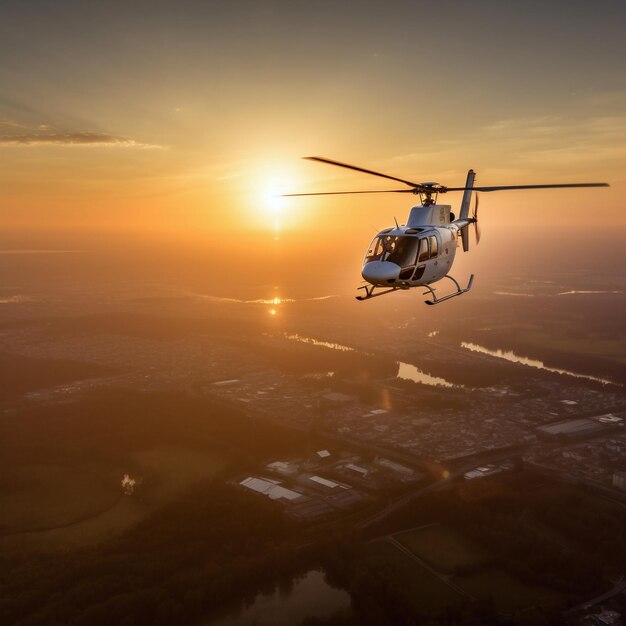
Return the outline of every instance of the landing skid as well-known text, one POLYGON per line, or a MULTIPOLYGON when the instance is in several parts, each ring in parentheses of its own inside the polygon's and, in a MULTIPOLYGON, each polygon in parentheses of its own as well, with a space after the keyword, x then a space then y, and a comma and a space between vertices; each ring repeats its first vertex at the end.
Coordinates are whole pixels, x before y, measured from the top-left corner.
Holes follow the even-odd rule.
MULTIPOLYGON (((472 288, 475 275, 471 274, 467 287, 462 289, 457 280, 449 275, 444 276, 452 281, 456 287, 456 291, 443 297, 436 297, 435 289, 428 285, 423 286, 428 290, 422 295, 431 295, 433 299, 424 301, 429 305, 435 305, 468 292, 472 288)), ((388 294, 398 290, 405 290, 409 288, 408 286, 394 287, 389 288, 376 292, 377 287, 373 285, 364 285, 358 288, 365 291, 365 295, 359 295, 355 298, 360 301, 364 301, 376 297, 388 294)))
POLYGON ((365 295, 356 296, 356 300, 362 301, 387 294, 395 291, 399 289, 398 287, 389 288, 384 290, 377 293, 374 293, 376 286, 363 285, 363 286, 357 288, 365 291, 365 295))
POLYGON ((427 300, 424 302, 428 305, 435 305, 450 299, 461 295, 467 292, 473 287, 474 275, 472 274, 469 279, 468 286, 463 290, 456 279, 449 275, 444 276, 452 281, 456 287, 456 291, 443 297, 438 298, 433 288, 428 285, 425 285, 427 291, 423 295, 432 294, 432 300, 427 300))

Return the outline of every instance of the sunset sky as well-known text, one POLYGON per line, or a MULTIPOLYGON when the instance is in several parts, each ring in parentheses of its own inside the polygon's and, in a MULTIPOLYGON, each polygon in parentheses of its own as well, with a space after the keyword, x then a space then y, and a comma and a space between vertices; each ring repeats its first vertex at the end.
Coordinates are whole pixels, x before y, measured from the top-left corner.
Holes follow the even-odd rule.
MULTIPOLYGON (((572 223, 577 227, 599 218, 626 226, 626 36, 626 4, 620 0, 589 0, 503 2, 499 0, 354 2, 248 1, 109 2, 16 0, 0 2, 0 226, 5 231, 106 230, 207 233, 216 228, 278 229, 282 232, 356 224, 355 237, 404 218, 412 197, 394 195, 275 200, 274 193, 386 188, 387 181, 300 160, 304 155, 321 155, 419 181, 461 184, 469 167, 476 169, 481 184, 510 184, 608 181, 611 189, 509 192, 481 197, 484 221, 495 225, 572 223)), ((458 204, 459 193, 445 199, 458 204)))

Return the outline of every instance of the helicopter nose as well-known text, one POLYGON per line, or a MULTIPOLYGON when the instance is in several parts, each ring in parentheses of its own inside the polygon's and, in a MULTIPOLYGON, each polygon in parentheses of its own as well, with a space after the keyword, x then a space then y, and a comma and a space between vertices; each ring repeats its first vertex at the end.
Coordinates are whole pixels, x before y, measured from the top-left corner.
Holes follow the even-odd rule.
POLYGON ((394 263, 386 261, 371 261, 363 266, 362 271, 362 277, 367 281, 374 285, 379 284, 385 284, 393 280, 398 279, 400 271, 400 267, 394 263))

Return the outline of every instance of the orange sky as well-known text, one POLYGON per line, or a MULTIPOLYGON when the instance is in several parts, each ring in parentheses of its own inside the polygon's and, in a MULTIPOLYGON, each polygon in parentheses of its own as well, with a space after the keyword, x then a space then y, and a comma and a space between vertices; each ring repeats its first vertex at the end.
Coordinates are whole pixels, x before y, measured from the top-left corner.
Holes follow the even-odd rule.
MULTIPOLYGON (((625 4, 608 1, 542 3, 530 1, 520 5, 483 0, 476 2, 304 3, 292 2, 174 3, 10 2, 3 5, 0 23, 0 226, 5 231, 101 229, 148 232, 210 233, 214 229, 317 231, 332 225, 350 229, 359 239, 405 216, 413 198, 393 195, 274 200, 272 193, 385 188, 385 181, 300 160, 303 155, 321 155, 408 178, 460 185, 469 166, 477 170, 479 184, 510 184, 608 181, 611 189, 484 193, 480 213, 486 227, 570 223, 577 228, 599 219, 626 226, 626 133, 625 4)), ((451 194, 445 199, 454 205, 460 194, 451 194)))

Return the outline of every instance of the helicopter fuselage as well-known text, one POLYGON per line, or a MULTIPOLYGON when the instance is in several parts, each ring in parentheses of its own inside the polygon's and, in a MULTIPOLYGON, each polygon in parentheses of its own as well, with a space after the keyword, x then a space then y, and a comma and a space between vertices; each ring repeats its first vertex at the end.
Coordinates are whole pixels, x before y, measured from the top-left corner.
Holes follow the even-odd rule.
POLYGON ((434 283, 445 277, 451 269, 454 260, 459 239, 460 227, 451 219, 450 206, 432 204, 427 206, 419 205, 412 208, 406 225, 383 229, 373 239, 363 261, 362 276, 372 286, 405 289, 434 283))

